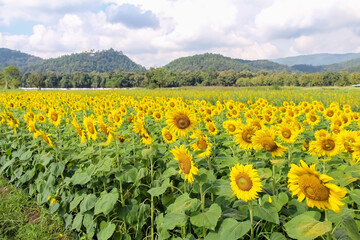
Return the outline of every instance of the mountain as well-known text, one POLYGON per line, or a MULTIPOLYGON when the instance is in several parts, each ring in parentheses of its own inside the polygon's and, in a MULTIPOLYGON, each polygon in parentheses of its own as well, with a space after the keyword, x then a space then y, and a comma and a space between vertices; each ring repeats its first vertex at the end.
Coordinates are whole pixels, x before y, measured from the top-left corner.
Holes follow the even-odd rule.
POLYGON ((46 72, 50 71, 62 73, 85 72, 90 72, 94 71, 99 72, 108 72, 120 69, 126 72, 133 72, 137 71, 144 72, 147 70, 144 67, 134 62, 121 52, 116 51, 112 49, 107 50, 99 51, 96 52, 90 51, 62 56, 57 58, 53 58, 44 60, 43 61, 20 68, 23 73, 30 72, 46 72))
POLYGON ((34 56, 18 51, 5 48, 0 48, 0 71, 5 67, 9 66, 10 65, 14 65, 20 68, 20 67, 24 67, 30 64, 37 63, 41 61, 42 61, 42 59, 38 57, 34 56))
POLYGON ((183 72, 202 71, 204 72, 210 69, 217 71, 223 71, 227 70, 232 69, 236 72, 240 72, 246 70, 256 72, 263 70, 276 71, 276 72, 285 71, 293 71, 290 67, 282 65, 265 60, 258 60, 254 61, 238 59, 234 59, 218 54, 206 53, 192 56, 179 58, 172 61, 163 67, 165 70, 177 72, 183 72))
POLYGON ((332 54, 325 53, 321 54, 318 54, 302 55, 291 57, 280 58, 274 59, 269 59, 270 61, 289 66, 300 65, 314 65, 312 66, 328 65, 347 61, 358 58, 360 58, 360 53, 356 53, 336 54, 332 54))

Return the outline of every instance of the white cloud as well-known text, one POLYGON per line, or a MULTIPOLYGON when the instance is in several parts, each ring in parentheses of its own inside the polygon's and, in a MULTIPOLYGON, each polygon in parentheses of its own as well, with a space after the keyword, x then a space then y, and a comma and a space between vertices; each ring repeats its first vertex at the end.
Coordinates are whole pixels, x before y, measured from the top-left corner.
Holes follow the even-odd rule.
POLYGON ((147 67, 164 65, 175 58, 208 52, 218 53, 235 58, 250 59, 259 59, 281 57, 298 54, 306 54, 322 52, 350 52, 359 51, 360 33, 360 0, 342 0, 255 0, 251 1, 241 0, 225 0, 219 1, 197 0, 103 0, 104 5, 100 7, 101 1, 73 0, 54 1, 42 0, 0 0, 0 26, 6 24, 11 27, 14 21, 35 21, 31 35, 14 35, 0 31, 0 46, 12 48, 43 57, 55 57, 66 53, 79 52, 89 49, 101 50, 111 48, 122 51, 132 59, 147 67), (132 10, 131 18, 124 18, 124 9, 132 10), (110 14, 112 10, 114 15, 112 20, 110 14))

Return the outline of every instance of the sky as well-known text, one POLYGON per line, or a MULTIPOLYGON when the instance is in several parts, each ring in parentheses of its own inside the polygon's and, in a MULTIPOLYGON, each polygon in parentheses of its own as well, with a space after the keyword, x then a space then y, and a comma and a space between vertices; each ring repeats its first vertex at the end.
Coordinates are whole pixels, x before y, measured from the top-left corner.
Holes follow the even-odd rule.
POLYGON ((275 58, 318 53, 339 53, 360 52, 360 0, 354 0, 50 0, 0 0, 0 48, 10 48, 44 58, 51 58, 73 53, 77 53, 93 49, 99 51, 111 48, 122 52, 135 62, 146 67, 160 67, 177 58, 205 53, 217 53, 230 57, 250 60, 275 58))

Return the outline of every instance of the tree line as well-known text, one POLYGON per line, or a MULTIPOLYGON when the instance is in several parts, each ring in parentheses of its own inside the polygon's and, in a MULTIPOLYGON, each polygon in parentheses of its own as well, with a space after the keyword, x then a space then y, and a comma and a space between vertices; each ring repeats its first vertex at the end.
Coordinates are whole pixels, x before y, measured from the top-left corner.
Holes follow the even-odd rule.
POLYGON ((349 73, 345 72, 303 73, 285 73, 287 72, 276 73, 265 71, 254 72, 248 71, 235 72, 234 70, 217 71, 211 67, 205 71, 180 72, 168 71, 163 68, 151 68, 145 72, 126 72, 122 70, 117 70, 104 73, 95 72, 87 73, 82 72, 66 73, 44 72, 46 73, 34 72, 21 74, 16 66, 12 65, 4 68, 0 75, 0 85, 4 88, 30 87, 45 88, 126 88, 135 87, 158 88, 189 86, 269 86, 273 85, 282 86, 344 86, 360 83, 360 72, 349 73))

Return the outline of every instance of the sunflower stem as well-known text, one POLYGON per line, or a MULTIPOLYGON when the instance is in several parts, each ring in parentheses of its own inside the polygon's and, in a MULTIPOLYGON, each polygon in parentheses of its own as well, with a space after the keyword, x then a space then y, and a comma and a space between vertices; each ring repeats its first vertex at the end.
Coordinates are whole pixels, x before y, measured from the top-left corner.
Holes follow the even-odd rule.
MULTIPOLYGON (((119 157, 118 146, 117 140, 115 135, 114 139, 115 139, 116 156, 117 163, 119 168, 119 174, 121 171, 121 165, 119 157)), ((120 178, 119 182, 120 188, 120 199, 122 207, 126 206, 125 205, 122 186, 122 181, 120 178)))
POLYGON ((275 164, 273 164, 272 167, 272 176, 273 180, 272 187, 273 195, 276 195, 276 184, 275 169, 275 164))
POLYGON ((249 209, 250 218, 251 226, 250 224, 251 228, 251 231, 250 240, 253 240, 254 238, 254 233, 253 218, 253 209, 252 200, 250 200, 248 205, 249 209))
MULTIPOLYGON (((205 194, 203 193, 202 186, 204 184, 200 183, 199 186, 200 184, 200 191, 201 203, 201 207, 203 214, 205 211, 205 194)), ((204 240, 206 236, 206 231, 207 231, 205 227, 203 227, 203 236, 204 240)))
MULTIPOLYGON (((151 202, 151 240, 154 240, 154 198, 152 194, 151 196, 151 200, 150 198, 151 202)), ((150 158, 151 175, 151 183, 150 187, 152 187, 154 178, 153 160, 153 159, 152 155, 150 158)))
MULTIPOLYGON (((212 171, 211 160, 211 159, 209 156, 208 159, 209 171, 212 171)), ((214 196, 212 192, 211 194, 211 199, 212 203, 214 199, 214 196)))
POLYGON ((186 180, 184 177, 184 185, 183 183, 184 187, 184 193, 187 193, 186 180))
MULTIPOLYGON (((332 240, 332 234, 330 230, 327 234, 327 240, 332 240)), ((325 210, 325 221, 329 221, 328 210, 325 210)))

